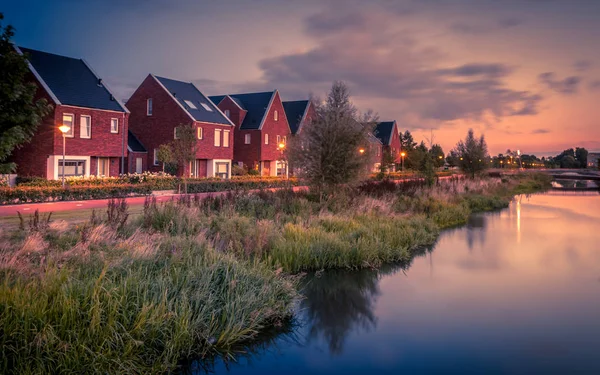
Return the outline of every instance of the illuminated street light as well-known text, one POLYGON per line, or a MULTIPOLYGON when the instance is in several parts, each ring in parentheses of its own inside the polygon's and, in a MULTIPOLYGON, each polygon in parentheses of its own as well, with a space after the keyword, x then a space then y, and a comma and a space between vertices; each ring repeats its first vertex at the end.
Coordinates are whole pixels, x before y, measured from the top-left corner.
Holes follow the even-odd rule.
POLYGON ((63 136, 63 145, 62 166, 62 187, 64 190, 65 186, 65 170, 64 172, 65 166, 65 161, 66 141, 66 135, 71 129, 72 128, 64 124, 58 127, 58 128, 61 132, 63 136))
POLYGON ((401 152, 401 172, 405 171, 404 170, 404 159, 406 155, 406 153, 405 152, 401 152))

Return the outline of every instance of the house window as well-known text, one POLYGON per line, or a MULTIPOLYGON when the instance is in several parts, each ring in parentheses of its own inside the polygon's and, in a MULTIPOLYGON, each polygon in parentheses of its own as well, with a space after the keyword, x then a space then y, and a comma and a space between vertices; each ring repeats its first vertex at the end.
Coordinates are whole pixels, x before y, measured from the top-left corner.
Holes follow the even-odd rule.
POLYGON ((287 137, 285 136, 283 136, 283 143, 286 144, 287 144, 287 137))
POLYGON ((152 116, 153 112, 153 105, 152 98, 148 98, 147 101, 147 116, 152 116))
POLYGON ((228 118, 230 118, 230 109, 229 111, 228 109, 224 111, 225 116, 228 118))
POLYGON ((245 134, 245 144, 250 144, 251 142, 251 134, 245 134))
POLYGON ((203 139, 203 129, 202 127, 198 127, 197 130, 197 138, 199 139, 203 139))
POLYGON ((274 121, 278 121, 278 112, 276 109, 274 112, 274 121))
POLYGON ((109 177, 110 173, 110 158, 98 158, 98 161, 97 176, 100 176, 109 177))
POLYGON ((279 145, 281 141, 281 139, 280 135, 277 135, 277 145, 279 145))
POLYGON ((91 117, 89 116, 82 116, 84 115, 80 116, 80 138, 91 138, 91 117))
POLYGON ((205 103, 200 103, 205 110, 211 112, 213 112, 213 109, 205 103))
POLYGON ((193 109, 197 109, 197 108, 194 103, 188 100, 184 100, 184 101, 189 108, 193 109))
POLYGON ((267 134, 265 134, 265 145, 268 145, 269 143, 269 135, 267 134))
POLYGON ((229 172, 229 164, 227 163, 216 163, 216 166, 215 177, 219 177, 224 179, 228 178, 229 172))
POLYGON ((63 167, 63 160, 59 159, 58 162, 58 168, 59 176, 63 175, 63 168, 64 172, 64 176, 85 176, 85 160, 65 160, 64 164, 64 168, 63 167))
POLYGON ((220 147, 221 145, 221 129, 215 129, 214 138, 214 146, 216 147, 220 147))
POLYGON ((118 119, 116 118, 112 118, 111 121, 111 133, 118 133, 118 119))
POLYGON ((229 147, 229 143, 230 131, 228 130, 224 130, 223 133, 223 147, 229 147))
POLYGON ((154 150, 153 161, 153 165, 157 166, 159 165, 158 154, 158 149, 155 148, 154 150))
POLYGON ((69 132, 65 133, 65 136, 68 137, 73 137, 74 135, 74 120, 73 122, 74 116, 71 114, 63 114, 63 125, 70 127, 70 128, 69 132))
POLYGON ((178 139, 179 138, 178 133, 178 127, 175 127, 174 130, 174 139, 178 139))

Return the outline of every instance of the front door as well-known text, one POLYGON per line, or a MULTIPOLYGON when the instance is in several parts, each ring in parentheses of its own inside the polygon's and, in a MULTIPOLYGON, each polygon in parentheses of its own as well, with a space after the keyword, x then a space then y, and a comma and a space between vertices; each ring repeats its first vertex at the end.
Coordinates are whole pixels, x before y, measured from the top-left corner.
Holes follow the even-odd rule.
POLYGON ((136 173, 141 174, 143 170, 143 165, 142 158, 138 158, 140 157, 136 158, 136 173))
POLYGON ((263 161, 262 164, 263 166, 262 171, 262 175, 265 176, 270 176, 270 161, 263 161))
POLYGON ((98 158, 98 168, 97 175, 100 176, 109 177, 110 171, 110 158, 98 158))

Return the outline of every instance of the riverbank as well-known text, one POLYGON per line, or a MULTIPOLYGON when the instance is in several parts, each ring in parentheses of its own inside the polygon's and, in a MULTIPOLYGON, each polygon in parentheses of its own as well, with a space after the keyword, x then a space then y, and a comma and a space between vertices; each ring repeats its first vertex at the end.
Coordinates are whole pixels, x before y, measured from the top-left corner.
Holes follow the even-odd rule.
POLYGON ((2 240, 0 260, 0 343, 4 354, 1 367, 3 373, 45 373, 62 369, 66 372, 129 373, 162 373, 174 369, 181 359, 225 353, 236 344, 253 339, 264 328, 279 325, 291 316, 296 297, 298 272, 324 269, 378 267, 386 263, 409 261, 418 249, 434 244, 441 229, 464 224, 471 212, 491 210, 507 206, 514 194, 531 193, 549 187, 548 177, 531 174, 506 179, 450 180, 428 189, 419 181, 399 185, 389 182, 369 182, 358 190, 339 191, 332 199, 323 202, 308 192, 278 191, 252 194, 239 192, 205 199, 184 198, 161 204, 149 198, 141 215, 130 221, 126 205, 112 204, 103 217, 95 215, 86 223, 71 227, 63 222, 50 222, 43 217, 24 218, 22 230, 0 234, 2 240))

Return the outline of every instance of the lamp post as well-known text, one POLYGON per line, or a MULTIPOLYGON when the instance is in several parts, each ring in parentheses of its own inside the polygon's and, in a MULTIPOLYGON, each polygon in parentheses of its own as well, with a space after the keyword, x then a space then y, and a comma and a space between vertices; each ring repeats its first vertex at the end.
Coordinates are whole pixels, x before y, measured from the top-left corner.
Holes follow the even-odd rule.
POLYGON ((406 153, 405 152, 401 152, 401 172, 405 171, 404 170, 404 159, 406 155, 406 153))
POLYGON ((63 145, 62 166, 62 187, 64 190, 65 186, 65 170, 64 172, 65 165, 65 161, 66 141, 66 133, 68 133, 71 129, 72 128, 64 124, 58 127, 61 132, 63 137, 63 145))
POLYGON ((285 168, 285 176, 287 180, 289 177, 288 167, 287 160, 285 160, 284 155, 285 143, 281 142, 278 145, 278 149, 281 153, 281 159, 284 164, 285 168))

